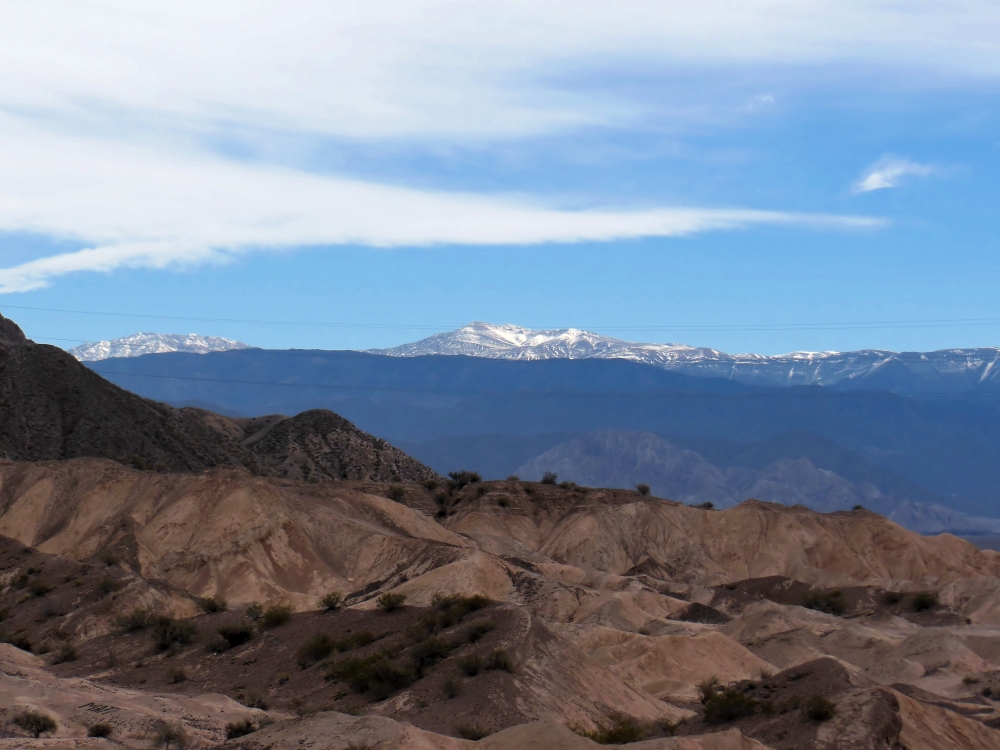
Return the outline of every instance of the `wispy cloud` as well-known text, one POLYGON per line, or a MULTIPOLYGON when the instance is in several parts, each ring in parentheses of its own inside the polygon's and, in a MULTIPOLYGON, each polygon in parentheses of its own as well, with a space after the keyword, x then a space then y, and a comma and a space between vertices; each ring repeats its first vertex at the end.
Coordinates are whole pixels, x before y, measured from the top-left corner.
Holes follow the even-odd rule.
POLYGON ((888 156, 881 159, 869 168, 863 176, 853 186, 853 193, 862 193, 885 189, 898 187, 905 177, 914 176, 927 176, 935 173, 938 169, 931 165, 917 163, 904 159, 888 156))
POLYGON ((40 135, 0 119, 0 231, 24 231, 77 240, 87 248, 0 269, 0 293, 41 288, 60 275, 83 271, 109 271, 122 267, 166 267, 228 258, 240 253, 307 246, 358 244, 381 248, 441 244, 483 245, 560 243, 678 235, 759 225, 802 225, 820 227, 867 228, 880 223, 867 217, 831 216, 726 208, 661 207, 648 210, 559 210, 539 200, 412 189, 338 177, 315 175, 267 165, 238 163, 197 154, 169 153, 76 137, 40 135))

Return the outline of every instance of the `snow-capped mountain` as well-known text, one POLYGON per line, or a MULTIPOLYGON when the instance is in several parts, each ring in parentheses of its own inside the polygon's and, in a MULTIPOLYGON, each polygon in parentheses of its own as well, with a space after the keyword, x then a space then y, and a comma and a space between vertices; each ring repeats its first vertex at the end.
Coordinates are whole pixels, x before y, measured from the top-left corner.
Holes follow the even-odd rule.
POLYGON ((795 352, 781 355, 729 354, 714 349, 677 344, 634 343, 577 329, 534 330, 517 326, 474 322, 455 331, 433 335, 417 342, 371 352, 390 356, 455 355, 518 360, 603 358, 632 360, 694 375, 727 378, 750 384, 773 386, 822 385, 844 388, 884 389, 898 392, 963 391, 985 386, 1000 388, 1000 348, 954 349, 924 353, 865 350, 850 352, 795 352))
POLYGON ((70 350, 71 354, 81 361, 97 361, 115 358, 136 357, 147 354, 176 352, 203 353, 216 352, 252 348, 241 342, 223 338, 193 334, 175 334, 137 333, 132 335, 114 340, 85 343, 70 350))

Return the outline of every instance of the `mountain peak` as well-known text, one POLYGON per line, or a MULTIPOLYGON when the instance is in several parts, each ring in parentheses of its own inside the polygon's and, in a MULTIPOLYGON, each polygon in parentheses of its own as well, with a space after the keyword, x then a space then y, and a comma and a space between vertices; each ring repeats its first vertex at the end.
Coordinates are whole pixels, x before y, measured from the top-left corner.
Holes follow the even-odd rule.
POLYGON ((178 352, 196 353, 200 354, 250 348, 247 344, 237 341, 218 337, 187 334, 136 333, 119 339, 85 343, 70 350, 70 353, 80 361, 97 361, 116 358, 138 357, 146 354, 178 352))

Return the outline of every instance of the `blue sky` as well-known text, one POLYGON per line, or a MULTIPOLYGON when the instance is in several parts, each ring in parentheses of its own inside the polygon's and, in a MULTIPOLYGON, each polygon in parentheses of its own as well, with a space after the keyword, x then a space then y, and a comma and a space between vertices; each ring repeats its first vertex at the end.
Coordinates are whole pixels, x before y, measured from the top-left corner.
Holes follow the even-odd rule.
POLYGON ((79 4, 12 1, 0 27, 0 308, 36 338, 63 345, 145 331, 206 333, 270 347, 366 348, 393 345, 478 319, 540 327, 583 327, 630 339, 713 346, 731 352, 1000 345, 997 187, 1000 164, 1000 12, 989 3, 707 2, 702 4, 553 2, 540 9, 505 2, 299 3, 291 10, 276 3, 184 2, 153 12, 116 0, 79 4))

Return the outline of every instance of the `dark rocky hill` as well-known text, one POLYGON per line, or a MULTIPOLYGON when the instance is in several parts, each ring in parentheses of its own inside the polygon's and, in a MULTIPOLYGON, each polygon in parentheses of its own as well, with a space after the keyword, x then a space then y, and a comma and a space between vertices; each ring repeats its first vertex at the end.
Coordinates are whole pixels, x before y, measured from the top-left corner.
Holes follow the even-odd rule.
POLYGON ((417 480, 435 476, 433 471, 389 444, 362 431, 334 413, 320 409, 291 418, 276 416, 255 419, 233 420, 197 409, 179 409, 137 396, 109 382, 60 349, 28 340, 16 324, 0 315, 0 458, 27 461, 89 457, 108 458, 142 468, 172 471, 198 471, 217 465, 240 465, 259 475, 323 479, 417 480))

